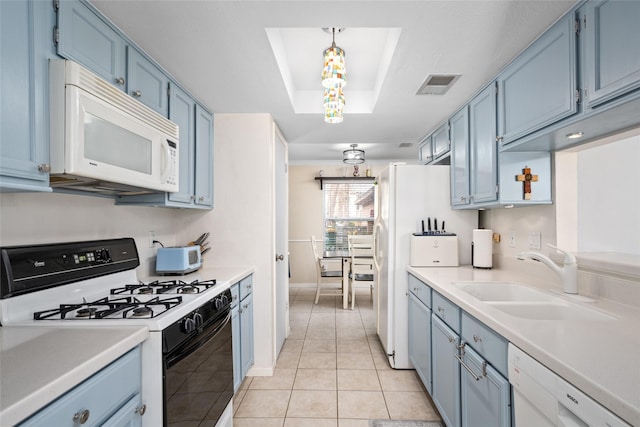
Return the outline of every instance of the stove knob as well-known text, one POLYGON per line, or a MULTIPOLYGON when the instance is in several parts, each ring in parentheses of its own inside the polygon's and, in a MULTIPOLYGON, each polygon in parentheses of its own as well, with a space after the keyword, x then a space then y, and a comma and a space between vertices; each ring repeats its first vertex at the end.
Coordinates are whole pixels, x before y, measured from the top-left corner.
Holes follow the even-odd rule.
POLYGON ((192 317, 196 328, 201 326, 203 323, 203 316, 199 313, 194 313, 193 317, 192 317))
POLYGON ((195 331, 196 327, 195 321, 191 318, 185 318, 183 321, 183 328, 185 332, 190 333, 194 331, 195 331))
POLYGON ((222 295, 221 299, 223 303, 223 306, 225 306, 229 304, 229 299, 226 295, 222 295))
POLYGON ((214 301, 215 308, 218 310, 219 310, 224 307, 224 304, 221 298, 216 298, 214 301))

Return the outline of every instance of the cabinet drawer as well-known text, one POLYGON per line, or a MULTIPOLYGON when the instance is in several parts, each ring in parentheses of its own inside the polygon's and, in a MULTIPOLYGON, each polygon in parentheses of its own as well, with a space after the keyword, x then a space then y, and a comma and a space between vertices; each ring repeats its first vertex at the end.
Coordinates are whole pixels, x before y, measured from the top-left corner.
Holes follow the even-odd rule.
POLYGON ((239 298, 239 287, 240 287, 239 283, 235 283, 237 284, 233 284, 230 288, 231 295, 232 297, 231 304, 232 308, 237 306, 240 299, 239 298))
POLYGON ((239 291, 240 299, 242 300, 247 296, 252 293, 252 289, 253 285, 252 280, 253 275, 249 275, 240 281, 240 293, 239 291))
POLYGON ((75 414, 88 411, 89 416, 84 426, 100 425, 104 422, 134 396, 140 392, 141 384, 141 368, 140 349, 136 348, 94 375, 37 413, 19 426, 24 427, 47 426, 76 426, 73 420, 75 414))
POLYGON ((432 309, 434 314, 441 318, 448 326, 458 333, 460 332, 460 310, 457 306, 435 291, 433 291, 433 305, 432 309))
POLYGON ((423 282, 414 276, 409 273, 408 284, 409 291, 413 293, 420 301, 430 308, 432 307, 431 300, 431 288, 423 282))
POLYGON ((506 377, 508 375, 507 360, 507 352, 508 342, 502 337, 485 325, 465 312, 462 312, 462 319, 461 332, 462 340, 474 349, 502 374, 506 377))

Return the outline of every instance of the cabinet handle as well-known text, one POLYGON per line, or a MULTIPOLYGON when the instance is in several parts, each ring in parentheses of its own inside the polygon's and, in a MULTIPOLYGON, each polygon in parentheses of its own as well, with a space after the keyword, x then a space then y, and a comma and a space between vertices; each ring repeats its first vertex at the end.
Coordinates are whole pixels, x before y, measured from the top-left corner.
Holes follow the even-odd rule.
POLYGON ((496 136, 496 141, 498 142, 502 142, 503 140, 503 136, 496 136))
POLYGON ((146 404, 141 405, 143 406, 137 407, 136 406, 135 412, 141 416, 143 416, 146 412, 146 408, 147 410, 146 404))
POLYGON ((50 172, 51 168, 49 164, 44 163, 39 165, 38 164, 37 168, 39 172, 46 173, 50 172))
POLYGON ((444 308, 443 308, 440 306, 437 307, 438 312, 444 312, 444 308))
POLYGON ((199 202, 200 200, 200 202, 204 201, 204 196, 200 196, 198 199, 199 202))
POLYGON ((142 95, 140 90, 137 90, 132 93, 132 96, 137 97, 141 97, 141 95, 142 95))
POLYGON ((477 342, 482 342, 482 337, 477 335, 473 335, 474 342, 479 343, 477 342))
POLYGON ((73 415, 73 421, 78 423, 81 424, 85 424, 88 420, 90 416, 90 411, 87 409, 84 410, 73 415))
POLYGON ((124 86, 125 82, 125 79, 122 77, 118 77, 120 78, 116 78, 115 82, 119 85, 122 86, 124 86))
POLYGON ((473 372, 473 371, 470 367, 466 365, 460 356, 456 354, 454 354, 454 356, 459 362, 470 374, 477 381, 486 376, 486 361, 483 361, 482 367, 483 371, 481 376, 479 376, 473 372))

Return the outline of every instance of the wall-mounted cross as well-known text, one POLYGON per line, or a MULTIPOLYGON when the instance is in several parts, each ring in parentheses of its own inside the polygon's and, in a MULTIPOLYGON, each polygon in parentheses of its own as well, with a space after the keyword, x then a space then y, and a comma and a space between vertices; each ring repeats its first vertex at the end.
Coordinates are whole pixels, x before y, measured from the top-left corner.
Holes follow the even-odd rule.
POLYGON ((523 200, 531 200, 531 182, 538 182, 538 175, 531 175, 531 168, 525 166, 522 170, 523 173, 515 176, 516 181, 523 182, 523 200))

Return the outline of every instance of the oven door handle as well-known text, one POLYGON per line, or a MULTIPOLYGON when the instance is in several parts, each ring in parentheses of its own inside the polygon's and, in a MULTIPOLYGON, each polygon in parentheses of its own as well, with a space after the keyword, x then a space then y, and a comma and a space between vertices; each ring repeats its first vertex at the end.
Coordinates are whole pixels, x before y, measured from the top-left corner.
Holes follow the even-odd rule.
POLYGON ((167 369, 174 365, 187 356, 217 337, 224 327, 228 325, 231 319, 231 311, 229 310, 228 314, 218 323, 221 323, 205 336, 196 340, 195 342, 191 341, 185 347, 180 347, 167 356, 165 360, 165 366, 167 369))

